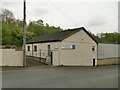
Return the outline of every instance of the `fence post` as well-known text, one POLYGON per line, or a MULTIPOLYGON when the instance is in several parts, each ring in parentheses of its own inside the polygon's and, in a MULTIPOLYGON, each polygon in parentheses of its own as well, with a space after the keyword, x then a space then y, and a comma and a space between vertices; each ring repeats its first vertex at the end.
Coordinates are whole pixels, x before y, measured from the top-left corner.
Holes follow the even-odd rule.
POLYGON ((41 48, 40 51, 39 63, 41 66, 41 48))

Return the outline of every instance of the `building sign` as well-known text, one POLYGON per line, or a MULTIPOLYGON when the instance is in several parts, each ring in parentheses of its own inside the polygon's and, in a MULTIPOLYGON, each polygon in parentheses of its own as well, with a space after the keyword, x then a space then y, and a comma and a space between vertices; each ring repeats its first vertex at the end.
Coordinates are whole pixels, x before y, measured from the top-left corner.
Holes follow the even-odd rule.
POLYGON ((75 49, 76 47, 76 45, 74 43, 72 46, 72 49, 75 49))
POLYGON ((76 47, 76 45, 74 44, 70 45, 62 45, 62 49, 75 49, 76 47))

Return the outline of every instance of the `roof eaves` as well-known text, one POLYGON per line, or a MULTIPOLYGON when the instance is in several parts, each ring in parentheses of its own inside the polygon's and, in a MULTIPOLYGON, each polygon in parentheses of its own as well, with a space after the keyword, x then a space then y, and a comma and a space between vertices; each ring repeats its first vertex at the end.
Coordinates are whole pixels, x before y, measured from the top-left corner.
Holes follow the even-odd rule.
POLYGON ((50 40, 48 41, 38 41, 32 42, 28 42, 25 44, 29 44, 40 43, 52 42, 57 42, 61 40, 50 40))

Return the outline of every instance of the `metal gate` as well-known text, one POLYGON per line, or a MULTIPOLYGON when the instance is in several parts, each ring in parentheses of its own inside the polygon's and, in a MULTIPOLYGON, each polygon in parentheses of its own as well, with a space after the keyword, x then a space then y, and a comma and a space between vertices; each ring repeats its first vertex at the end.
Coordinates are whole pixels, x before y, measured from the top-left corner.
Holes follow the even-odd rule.
POLYGON ((40 49, 40 53, 39 62, 42 63, 40 62, 50 65, 52 65, 53 55, 53 54, 52 50, 48 51, 49 50, 44 50, 40 49))

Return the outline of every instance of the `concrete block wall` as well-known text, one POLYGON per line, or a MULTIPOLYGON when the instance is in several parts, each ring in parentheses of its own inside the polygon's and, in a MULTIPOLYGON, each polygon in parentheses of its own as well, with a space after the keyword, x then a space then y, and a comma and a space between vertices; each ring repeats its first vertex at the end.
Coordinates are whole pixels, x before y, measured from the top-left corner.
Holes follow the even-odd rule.
POLYGON ((120 58, 107 58, 105 59, 98 59, 97 63, 99 67, 99 65, 109 65, 120 64, 119 59, 120 61, 120 58))

